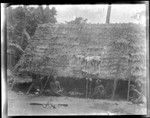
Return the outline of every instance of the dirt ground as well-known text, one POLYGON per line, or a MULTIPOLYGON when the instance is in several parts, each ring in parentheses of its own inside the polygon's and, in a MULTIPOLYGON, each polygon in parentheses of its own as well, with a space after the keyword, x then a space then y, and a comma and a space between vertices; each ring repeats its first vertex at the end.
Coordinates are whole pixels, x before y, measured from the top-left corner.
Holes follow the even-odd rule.
POLYGON ((133 104, 129 102, 125 101, 112 101, 108 100, 92 99, 75 98, 71 97, 62 97, 42 96, 38 96, 28 95, 28 96, 21 93, 17 93, 12 91, 9 91, 8 94, 8 114, 9 116, 28 115, 88 115, 86 114, 91 115, 146 115, 146 105, 139 105, 133 104), (47 104, 48 102, 49 100, 49 104, 48 106, 42 105, 30 105, 30 103, 38 103, 47 104), (66 104, 68 105, 61 106, 57 104, 66 104))

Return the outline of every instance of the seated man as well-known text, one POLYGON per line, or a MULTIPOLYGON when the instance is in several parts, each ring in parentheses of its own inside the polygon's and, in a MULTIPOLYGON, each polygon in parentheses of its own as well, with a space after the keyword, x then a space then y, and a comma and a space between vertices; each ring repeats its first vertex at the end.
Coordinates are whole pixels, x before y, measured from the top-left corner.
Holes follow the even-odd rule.
POLYGON ((34 93, 36 94, 40 94, 40 92, 42 88, 42 84, 40 80, 40 75, 37 75, 33 73, 32 76, 32 83, 29 88, 26 94, 30 94, 29 93, 31 90, 32 89, 34 88, 35 89, 34 93))
POLYGON ((146 99, 144 94, 143 91, 140 90, 142 86, 142 83, 139 81, 138 81, 134 84, 130 84, 131 89, 129 90, 133 93, 132 98, 130 95, 130 100, 134 103, 138 104, 142 103, 146 103, 146 99))
POLYGON ((55 75, 54 78, 50 81, 50 85, 51 93, 54 95, 61 95, 58 93, 62 90, 61 89, 59 81, 56 80, 57 77, 55 75))
POLYGON ((104 95, 105 89, 104 91, 104 86, 102 85, 101 80, 97 80, 96 83, 96 85, 94 89, 94 93, 93 93, 92 97, 96 98, 99 97, 103 97, 104 95))

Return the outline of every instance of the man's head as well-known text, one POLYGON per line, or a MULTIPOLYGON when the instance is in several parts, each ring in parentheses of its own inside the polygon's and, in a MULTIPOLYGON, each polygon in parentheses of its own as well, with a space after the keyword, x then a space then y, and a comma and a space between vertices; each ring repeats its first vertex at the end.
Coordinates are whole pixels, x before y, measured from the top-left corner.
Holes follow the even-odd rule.
POLYGON ((56 81, 57 77, 55 74, 53 77, 53 81, 56 81))
POLYGON ((97 84, 101 83, 101 80, 97 79, 96 82, 97 84))

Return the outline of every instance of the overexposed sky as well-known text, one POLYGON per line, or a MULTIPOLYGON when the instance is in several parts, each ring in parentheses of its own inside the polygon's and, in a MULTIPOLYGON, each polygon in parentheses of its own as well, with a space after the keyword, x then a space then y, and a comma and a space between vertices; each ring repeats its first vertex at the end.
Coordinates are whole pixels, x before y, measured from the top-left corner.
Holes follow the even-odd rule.
MULTIPOLYGON (((55 7, 57 11, 57 15, 56 17, 58 22, 62 22, 69 21, 75 19, 75 17, 80 17, 87 18, 89 23, 105 23, 106 20, 106 16, 108 5, 96 4, 98 5, 94 4, 96 5, 49 5, 50 8, 55 7)), ((135 19, 132 18, 132 16, 139 12, 144 11, 146 11, 146 5, 144 4, 115 4, 112 5, 110 21, 112 23, 122 23, 133 22, 135 23, 140 22, 135 19)), ((141 22, 145 23, 145 19, 143 19, 143 21, 141 22)), ((145 13, 145 15, 144 17, 147 15, 145 13)))

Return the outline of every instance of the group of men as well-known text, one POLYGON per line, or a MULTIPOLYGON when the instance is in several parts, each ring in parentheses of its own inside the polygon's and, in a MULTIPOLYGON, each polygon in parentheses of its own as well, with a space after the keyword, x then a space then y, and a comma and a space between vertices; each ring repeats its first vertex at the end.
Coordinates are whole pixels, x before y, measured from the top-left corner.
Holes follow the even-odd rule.
MULTIPOLYGON (((42 90, 42 92, 46 92, 50 95, 59 96, 63 95, 61 93, 63 89, 61 88, 60 83, 61 82, 57 81, 57 76, 49 77, 51 76, 45 78, 48 80, 45 82, 45 86, 44 87, 40 87, 40 90, 38 86, 38 88, 36 88, 36 93, 39 92, 39 94, 42 90)), ((91 98, 98 98, 104 95, 105 91, 104 87, 101 81, 102 80, 97 79, 95 85, 94 90, 91 94, 91 96, 90 94, 91 98)), ((36 82, 38 80, 37 78, 36 82)), ((36 85, 38 84, 36 83, 35 83, 36 85)), ((43 85, 38 85, 41 86, 43 85)))
POLYGON ((33 78, 33 81, 27 92, 27 95, 33 87, 34 89, 35 87, 35 94, 45 93, 45 92, 49 94, 59 96, 60 95, 59 92, 63 89, 61 89, 59 81, 55 80, 57 79, 57 76, 52 76, 54 77, 48 76, 42 78, 42 79, 46 79, 46 81, 44 85, 42 83, 40 79, 41 79, 39 76, 35 76, 37 77, 33 78))
POLYGON ((94 98, 96 98, 103 97, 105 93, 105 89, 101 81, 102 80, 97 79, 99 80, 96 80, 96 84, 94 90, 94 91, 91 97, 94 98))
POLYGON ((91 92, 91 85, 93 82, 92 78, 87 78, 91 83, 89 85, 89 89, 87 94, 89 94, 88 97, 93 98, 103 98, 105 94, 105 89, 103 85, 101 80, 99 79, 96 80, 93 92, 91 92))

